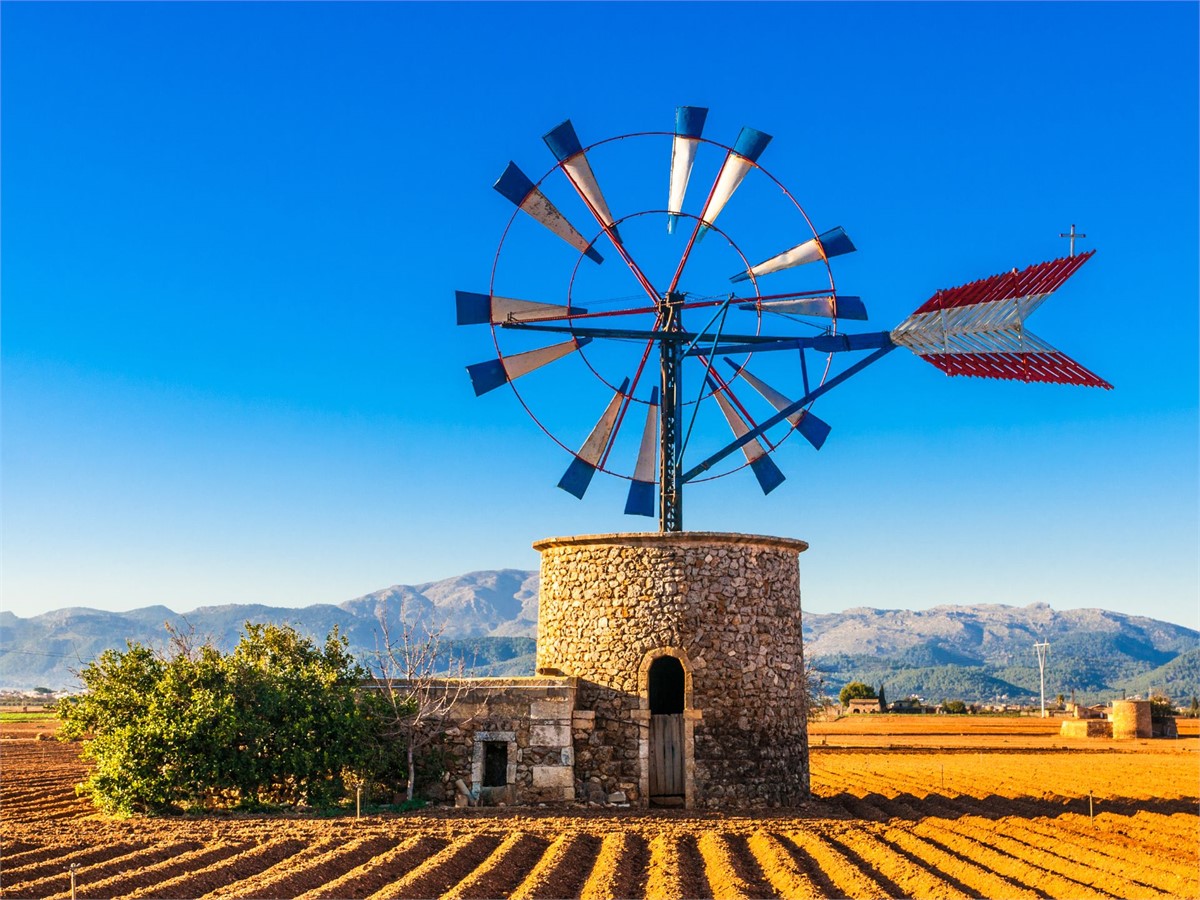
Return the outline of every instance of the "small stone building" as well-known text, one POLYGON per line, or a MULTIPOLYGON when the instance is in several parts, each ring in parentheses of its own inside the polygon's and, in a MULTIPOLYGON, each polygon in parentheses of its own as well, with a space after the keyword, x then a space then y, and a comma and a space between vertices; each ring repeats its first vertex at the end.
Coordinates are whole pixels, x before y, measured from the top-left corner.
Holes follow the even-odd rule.
POLYGON ((849 700, 847 707, 847 714, 868 714, 879 713, 883 711, 879 698, 854 698, 849 700))
POLYGON ((455 724, 447 732, 447 800, 460 779, 475 801, 517 803, 582 800, 707 808, 787 806, 809 797, 808 745, 804 703, 798 556, 808 545, 800 540, 722 533, 688 532, 598 535, 548 539, 534 545, 542 554, 536 677, 513 679, 471 679, 453 714, 455 724))

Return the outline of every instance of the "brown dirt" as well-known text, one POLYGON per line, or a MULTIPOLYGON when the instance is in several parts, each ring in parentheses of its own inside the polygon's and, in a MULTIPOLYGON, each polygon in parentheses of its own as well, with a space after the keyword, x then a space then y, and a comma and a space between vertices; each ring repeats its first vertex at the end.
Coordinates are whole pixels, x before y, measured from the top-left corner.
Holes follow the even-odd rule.
POLYGON ((1092 899, 1200 896, 1200 739, 1149 742, 1063 741, 1054 720, 881 716, 872 721, 821 723, 812 732, 813 801, 798 808, 723 815, 703 812, 574 809, 434 810, 421 814, 343 818, 232 816, 115 820, 100 816, 73 793, 86 771, 74 745, 36 739, 54 729, 44 723, 3 723, 0 795, 0 896, 19 898, 69 897, 68 865, 75 863, 79 897, 290 897, 609 898, 915 897, 956 900, 966 896, 1092 899))

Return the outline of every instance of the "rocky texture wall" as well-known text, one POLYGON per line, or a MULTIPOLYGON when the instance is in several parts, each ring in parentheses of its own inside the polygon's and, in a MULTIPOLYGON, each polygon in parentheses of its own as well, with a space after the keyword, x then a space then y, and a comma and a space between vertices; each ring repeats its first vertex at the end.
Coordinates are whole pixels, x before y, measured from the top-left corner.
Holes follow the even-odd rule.
POLYGON ((443 732, 436 745, 442 755, 443 775, 439 782, 426 787, 427 798, 445 802, 455 798, 457 780, 465 783, 471 802, 484 805, 562 801, 575 799, 574 734, 591 725, 588 719, 575 722, 576 678, 509 678, 449 679, 439 682, 434 691, 453 698, 447 722, 434 725, 443 732), (484 745, 491 740, 507 744, 507 784, 498 788, 483 788, 484 745))
POLYGON ((1113 737, 1113 723, 1107 720, 1095 719, 1063 719, 1060 728, 1060 734, 1065 737, 1092 738, 1113 737))
POLYGON ((1119 740, 1126 739, 1148 738, 1152 736, 1151 707, 1150 701, 1134 700, 1113 701, 1109 717, 1112 724, 1112 737, 1119 740))
POLYGON ((805 800, 809 792, 807 733, 803 706, 798 554, 808 547, 803 541, 736 534, 686 532, 671 534, 616 534, 547 539, 533 545, 542 555, 537 660, 539 675, 578 677, 577 709, 594 713, 594 728, 573 733, 576 775, 580 784, 598 784, 606 792, 634 792, 643 802, 647 791, 649 713, 647 670, 656 654, 678 656, 686 674, 685 724, 687 805, 701 807, 774 806, 805 800))

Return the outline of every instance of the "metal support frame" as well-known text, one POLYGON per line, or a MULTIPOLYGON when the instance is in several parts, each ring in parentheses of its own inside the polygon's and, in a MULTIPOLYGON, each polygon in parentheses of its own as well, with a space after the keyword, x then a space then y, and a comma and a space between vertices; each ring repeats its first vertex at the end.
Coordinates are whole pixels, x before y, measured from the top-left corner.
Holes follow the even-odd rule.
POLYGON ((659 530, 664 533, 682 531, 682 483, 680 479, 680 452, 682 436, 679 419, 681 406, 682 384, 683 334, 680 307, 684 300, 683 295, 669 292, 660 304, 663 327, 660 342, 661 389, 660 424, 659 530))
POLYGON ((525 323, 514 321, 501 323, 502 327, 516 330, 571 334, 576 338, 608 338, 643 339, 658 342, 660 358, 659 532, 678 532, 683 530, 682 501, 683 485, 701 475, 718 462, 813 402, 820 396, 877 361, 896 347, 887 331, 856 334, 825 334, 803 337, 769 337, 757 335, 722 335, 720 330, 709 332, 712 321, 699 334, 685 331, 680 317, 686 300, 683 294, 670 292, 658 303, 661 327, 652 331, 525 323), (833 352, 875 351, 803 396, 686 472, 682 471, 683 428, 680 420, 682 409, 682 361, 691 356, 711 356, 720 353, 763 352, 794 349, 833 352), (711 348, 697 348, 699 342, 711 342, 711 348))

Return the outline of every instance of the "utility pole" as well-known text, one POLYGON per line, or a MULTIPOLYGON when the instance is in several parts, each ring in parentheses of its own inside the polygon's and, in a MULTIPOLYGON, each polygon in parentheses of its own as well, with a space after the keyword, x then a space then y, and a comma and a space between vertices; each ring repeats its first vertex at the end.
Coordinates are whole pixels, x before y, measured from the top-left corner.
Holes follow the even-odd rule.
POLYGON ((1041 717, 1046 719, 1047 713, 1045 699, 1045 664, 1049 646, 1048 642, 1042 642, 1033 644, 1038 657, 1041 685, 1041 717))

